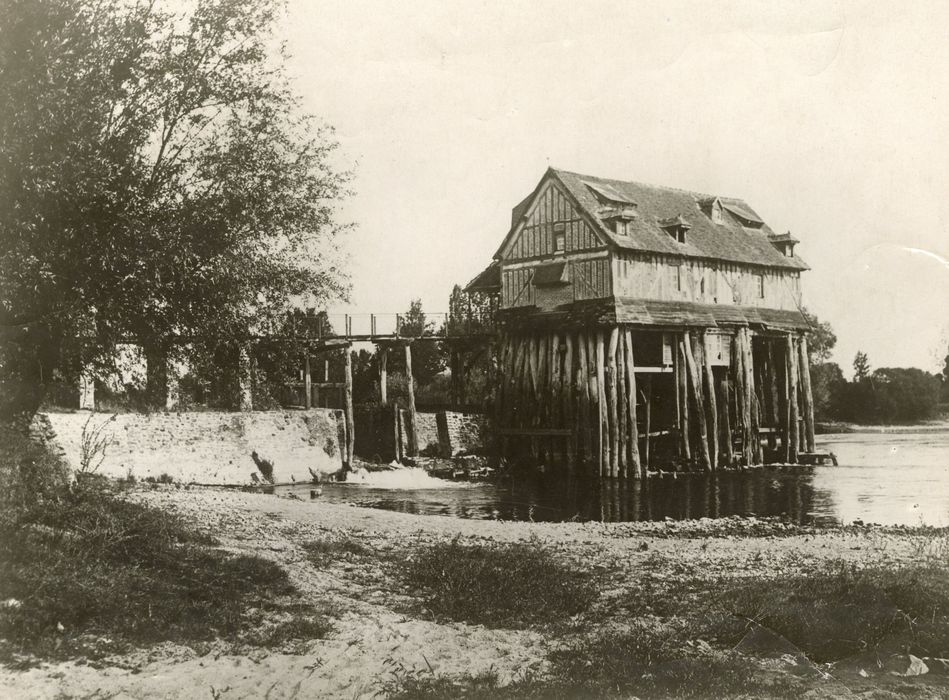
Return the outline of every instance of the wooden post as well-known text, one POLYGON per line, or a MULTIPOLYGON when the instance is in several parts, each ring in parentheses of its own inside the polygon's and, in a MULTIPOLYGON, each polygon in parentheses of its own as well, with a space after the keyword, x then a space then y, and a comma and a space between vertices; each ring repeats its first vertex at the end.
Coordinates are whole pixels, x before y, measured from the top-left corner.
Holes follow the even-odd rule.
POLYGON ((652 379, 651 375, 647 375, 645 382, 644 404, 645 416, 645 428, 644 457, 643 464, 644 470, 648 469, 650 463, 651 441, 651 410, 652 388, 652 379))
POLYGON ((755 385, 752 333, 747 329, 743 329, 745 340, 745 357, 744 361, 748 388, 748 399, 751 411, 752 464, 759 464, 763 463, 760 435, 760 414, 758 396, 755 385))
POLYGON ((627 328, 624 334, 624 341, 627 387, 626 393, 628 406, 629 434, 630 456, 629 469, 632 473, 633 478, 638 479, 645 477, 646 473, 646 465, 641 462, 638 442, 639 438, 637 420, 637 382, 635 372, 635 360, 634 356, 631 330, 627 328))
POLYGON ((800 370, 803 392, 803 413, 805 429, 805 440, 806 452, 815 452, 815 431, 812 389, 809 368, 809 359, 806 336, 802 335, 799 342, 800 370))
POLYGON ((304 405, 307 410, 312 409, 312 387, 311 364, 309 348, 307 348, 304 358, 304 386, 305 398, 304 405))
POLYGON ((415 399, 414 382, 412 366, 411 344, 406 342, 405 347, 405 365, 409 419, 408 453, 410 457, 414 457, 418 455, 418 448, 417 421, 415 399))
POLYGON ((587 358, 586 335, 582 330, 577 337, 577 358, 576 377, 577 411, 578 418, 577 429, 577 435, 583 462, 588 462, 592 456, 589 441, 590 435, 588 430, 589 422, 589 400, 588 377, 589 372, 587 358))
POLYGON ((577 427, 577 420, 574 410, 574 376, 573 367, 574 345, 572 332, 568 330, 565 334, 565 345, 563 375, 563 407, 564 427, 573 429, 574 438, 567 438, 564 446, 568 473, 573 473, 574 469, 575 450, 577 427))
POLYGON ((798 459, 799 433, 799 420, 797 395, 798 391, 798 374, 795 342, 793 336, 789 333, 786 338, 787 373, 788 377, 789 429, 788 445, 786 457, 789 463, 797 463, 798 459))
POLYGON ((740 379, 740 391, 742 414, 743 453, 744 463, 749 466, 755 464, 755 454, 754 443, 756 439, 753 416, 754 408, 753 403, 755 399, 754 394, 751 373, 752 372, 749 349, 750 345, 748 331, 745 327, 738 331, 737 341, 740 379))
POLYGON ((680 410, 680 434, 683 457, 687 462, 691 462, 690 429, 688 391, 688 370, 685 357, 685 340, 681 337, 678 344, 677 355, 679 355, 677 381, 679 386, 680 410))
POLYGON ((709 415, 711 424, 709 429, 710 437, 711 468, 714 472, 717 467, 720 458, 718 424, 718 416, 714 376, 708 345, 708 333, 703 329, 700 338, 700 344, 704 367, 706 393, 708 397, 709 407, 709 415))
POLYGON ((691 333, 687 331, 683 333, 684 338, 683 343, 685 351, 685 356, 695 400, 697 425, 699 434, 699 455, 703 469, 707 471, 711 470, 711 461, 709 450, 707 425, 701 375, 693 354, 693 350, 691 346, 691 333))
POLYGON ((388 348, 385 346, 378 346, 379 360, 378 366, 379 376, 379 384, 380 402, 383 406, 388 404, 387 395, 387 368, 388 348))
POLYGON ((352 467, 353 454, 354 450, 354 425, 353 402, 352 357, 351 348, 348 346, 344 348, 345 362, 345 416, 346 450, 346 459, 344 467, 348 469, 352 467))
POLYGON ((603 330, 597 330, 595 344, 595 360, 597 391, 598 419, 598 438, 597 447, 599 455, 599 473, 600 477, 608 475, 608 458, 607 453, 609 448, 605 438, 606 403, 605 394, 605 372, 604 363, 605 359, 604 340, 603 330))
POLYGON ((727 466, 731 466, 733 459, 733 455, 732 432, 730 416, 730 383, 727 376, 722 383, 722 399, 721 406, 722 428, 722 441, 724 445, 724 453, 727 466))
POLYGON ((609 475, 615 478, 618 474, 618 448, 619 442, 618 429, 617 382, 616 353, 618 342, 618 327, 614 326, 610 331, 610 335, 607 354, 607 387, 609 442, 608 452, 609 460, 609 475))
POLYGON ((625 356, 625 331, 619 333, 616 355, 617 399, 618 416, 617 431, 619 439, 618 444, 618 473, 621 478, 627 478, 627 456, 628 452, 627 443, 629 430, 628 423, 628 407, 626 373, 627 366, 625 356))
POLYGON ((249 411, 253 410, 253 401, 252 378, 253 374, 251 354, 247 346, 241 345, 239 349, 239 355, 238 359, 239 365, 239 394, 240 398, 239 411, 249 411))

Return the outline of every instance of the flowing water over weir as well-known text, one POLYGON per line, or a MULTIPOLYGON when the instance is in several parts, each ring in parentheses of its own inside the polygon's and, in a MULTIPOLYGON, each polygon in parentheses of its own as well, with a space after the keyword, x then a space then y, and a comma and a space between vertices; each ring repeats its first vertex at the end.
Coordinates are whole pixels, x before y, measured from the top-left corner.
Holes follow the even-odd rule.
MULTIPOLYGON (((767 467, 743 473, 693 474, 636 481, 551 478, 544 475, 522 475, 495 483, 448 481, 431 477, 418 468, 363 475, 358 483, 324 484, 321 500, 427 515, 445 515, 462 518, 547 521, 585 520, 628 521, 741 516, 779 516, 796 523, 830 524, 859 521, 893 525, 918 525, 949 526, 949 431, 925 434, 859 434, 822 436, 820 448, 834 451, 840 459, 839 467, 767 467)), ((310 486, 293 487, 304 497, 310 486)))

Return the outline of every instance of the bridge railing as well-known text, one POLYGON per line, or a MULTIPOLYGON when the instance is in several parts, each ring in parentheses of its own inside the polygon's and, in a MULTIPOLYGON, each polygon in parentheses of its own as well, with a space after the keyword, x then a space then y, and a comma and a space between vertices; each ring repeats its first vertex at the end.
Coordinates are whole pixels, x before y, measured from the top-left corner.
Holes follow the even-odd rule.
POLYGON ((492 319, 478 318, 473 316, 451 317, 448 312, 425 313, 425 326, 420 328, 417 321, 409 321, 404 314, 322 314, 317 318, 316 327, 311 329, 319 339, 344 338, 382 338, 455 337, 486 334, 492 332, 494 325, 492 319))

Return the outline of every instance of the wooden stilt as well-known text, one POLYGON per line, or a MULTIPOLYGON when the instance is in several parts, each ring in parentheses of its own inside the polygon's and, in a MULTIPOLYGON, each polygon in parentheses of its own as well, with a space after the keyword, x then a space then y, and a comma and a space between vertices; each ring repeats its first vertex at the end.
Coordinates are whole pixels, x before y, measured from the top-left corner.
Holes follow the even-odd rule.
POLYGON ((567 473, 573 473, 575 456, 574 452, 576 441, 576 418, 574 408, 574 345, 572 331, 565 332, 564 345, 562 392, 564 427, 574 430, 574 437, 565 439, 564 451, 566 459, 567 473))
POLYGON ((559 333, 554 332, 552 336, 548 360, 550 368, 550 383, 549 406, 551 414, 551 427, 562 427, 562 403, 560 399, 560 394, 562 379, 561 368, 560 338, 559 333))
POLYGON ((742 445, 743 461, 746 466, 755 464, 754 453, 754 445, 755 435, 752 418, 754 397, 751 376, 751 366, 748 349, 749 345, 747 328, 740 328, 736 337, 736 342, 738 354, 738 368, 740 375, 740 401, 742 413, 742 445))
POLYGON ((409 427, 408 443, 408 454, 411 458, 417 456, 419 448, 418 442, 417 421, 414 382, 412 364, 411 343, 405 343, 405 368, 406 378, 409 427))
POLYGON ((350 346, 344 349, 344 388, 345 406, 344 413, 346 440, 346 457, 344 467, 349 470, 352 466, 354 447, 354 431, 353 394, 352 363, 352 355, 350 346))
POLYGON ((755 381, 752 334, 748 329, 744 329, 745 341, 745 365, 747 376, 749 400, 751 411, 752 464, 759 464, 763 463, 760 435, 760 410, 755 381))
POLYGON ((729 379, 725 378, 722 383, 721 419, 722 431, 722 440, 724 451, 725 462, 727 466, 731 466, 733 459, 733 455, 732 430, 730 416, 731 396, 729 379))
POLYGON ((806 336, 801 336, 799 343, 799 355, 800 373, 802 382, 803 412, 805 431, 805 451, 811 453, 815 452, 815 433, 813 399, 809 366, 809 357, 806 336))
POLYGON ((304 400, 304 405, 307 410, 312 409, 312 383, 310 357, 309 348, 306 348, 304 359, 304 391, 305 395, 304 400))
POLYGON ((627 478, 627 471, 628 451, 627 442, 629 430, 627 413, 628 409, 626 373, 625 348, 625 331, 619 331, 616 353, 617 418, 618 450, 618 474, 620 478, 627 478))
POLYGON ((591 434, 589 430, 590 407, 589 384, 589 369, 587 357, 587 340, 586 333, 581 331, 578 335, 577 344, 577 354, 576 383, 578 399, 578 409, 579 421, 577 430, 583 462, 588 463, 592 458, 592 452, 590 442, 591 434))
POLYGON ((711 460, 709 450, 707 424, 701 376, 693 354, 691 334, 687 330, 683 335, 686 362, 688 369, 696 407, 695 416, 697 422, 699 441, 698 451, 702 468, 708 472, 711 468, 711 460))
POLYGON ((673 347, 673 382, 675 390, 675 428, 677 437, 676 442, 676 455, 681 458, 683 456, 682 406, 681 390, 682 366, 683 360, 678 343, 673 347))
POLYGON ((720 457, 719 445, 718 416, 714 376, 708 344, 708 333, 703 330, 700 337, 700 345, 703 358, 706 394, 708 398, 710 424, 709 428, 710 442, 711 469, 714 471, 717 467, 720 457))
POLYGON ((644 443, 643 466, 644 470, 648 470, 650 464, 651 442, 651 415, 652 393, 652 377, 647 375, 645 381, 644 403, 645 421, 645 438, 644 443))
POLYGON ((778 385, 778 374, 774 349, 774 338, 769 338, 767 342, 768 364, 768 375, 770 387, 771 399, 770 406, 771 410, 770 414, 772 425, 776 430, 780 425, 780 399, 778 385))
POLYGON ((618 419, 616 351, 617 350, 619 333, 618 327, 613 327, 610 332, 607 356, 607 391, 609 438, 609 447, 608 451, 609 461, 609 475, 615 478, 618 474, 618 452, 619 442, 618 419))
POLYGON ((601 477, 608 476, 608 468, 609 462, 607 454, 609 449, 606 438, 606 425, 605 370, 604 363, 605 359, 604 334, 602 330, 597 330, 595 344, 595 360, 597 391, 598 421, 598 437, 597 444, 599 467, 598 473, 601 477))
POLYGON ((379 359, 379 392, 381 405, 387 405, 387 368, 388 348, 383 346, 378 347, 379 359))
POLYGON ((685 357, 685 339, 680 337, 677 353, 679 357, 678 366, 677 381, 679 388, 680 410, 680 434, 683 458, 688 462, 692 460, 690 427, 689 414, 688 369, 685 357))
POLYGON ((624 341, 626 370, 629 431, 629 439, 630 455, 629 470, 634 478, 639 479, 644 477, 646 473, 645 465, 641 461, 638 442, 639 438, 637 420, 637 382, 635 372, 635 360, 632 339, 632 331, 626 328, 624 341))
POLYGON ((799 439, 798 385, 797 353, 795 339, 789 333, 786 339, 786 349, 788 372, 789 431, 787 460, 791 463, 797 463, 798 459, 799 439))

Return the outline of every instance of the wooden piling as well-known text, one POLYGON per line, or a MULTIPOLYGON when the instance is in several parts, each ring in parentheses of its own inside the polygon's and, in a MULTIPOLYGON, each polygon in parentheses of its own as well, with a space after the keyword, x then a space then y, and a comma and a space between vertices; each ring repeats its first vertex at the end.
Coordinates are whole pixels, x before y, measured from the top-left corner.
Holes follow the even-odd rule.
POLYGON ((418 442, 417 421, 412 363, 411 344, 406 342, 405 347, 405 366, 407 390, 407 398, 409 417, 409 422, 408 453, 410 457, 414 457, 418 455, 418 442))
POLYGON ((688 370, 696 408, 695 417, 697 422, 699 443, 698 450, 702 468, 707 471, 711 470, 707 424, 701 376, 693 354, 691 333, 687 330, 683 335, 683 345, 685 352, 686 363, 688 370))
POLYGON ((800 373, 802 382, 803 412, 805 431, 805 450, 811 453, 815 452, 815 432, 813 402, 809 365, 809 357, 806 336, 802 335, 799 342, 800 373))
POLYGON ((587 340, 586 333, 582 331, 578 334, 577 345, 576 390, 577 390, 579 423, 577 432, 580 445, 580 449, 584 463, 592 462, 592 453, 590 441, 592 436, 589 430, 590 410, 589 379, 589 368, 587 356, 587 340))
POLYGON ((627 327, 624 334, 624 347, 626 370, 627 390, 626 394, 628 406, 630 460, 628 469, 634 479, 644 478, 646 474, 646 467, 641 461, 638 442, 639 438, 637 420, 637 382, 635 372, 635 359, 633 350, 632 333, 627 327))
POLYGON ((609 449, 606 438, 606 425, 605 371, 604 362, 605 355, 604 342, 604 334, 602 330, 597 330, 595 341, 595 365, 597 389, 598 431, 597 447, 599 458, 599 467, 598 472, 601 477, 608 475, 609 460, 607 454, 609 449))
POLYGON ((615 326, 611 329, 607 351, 607 377, 606 392, 608 409, 609 445, 608 455, 609 459, 609 475, 615 478, 618 474, 618 453, 619 441, 618 418, 617 381, 616 352, 619 334, 618 327, 615 326))
POLYGON ((688 369, 685 357, 685 339, 680 337, 677 350, 678 361, 677 372, 677 383, 679 387, 678 393, 680 402, 679 410, 680 418, 680 438, 682 455, 687 462, 691 462, 692 456, 690 441, 691 440, 689 414, 688 369))
POLYGON ((564 451, 566 459, 568 473, 573 473, 574 468, 577 426, 577 421, 574 409, 574 392, 575 388, 574 377, 574 344, 572 331, 565 332, 562 380, 563 390, 562 388, 563 415, 564 427, 574 430, 574 437, 565 439, 564 451))
POLYGON ((650 463, 651 443, 651 414, 652 392, 652 378, 648 374, 645 380, 644 395, 645 431, 644 442, 643 465, 644 470, 648 469, 650 463))
POLYGON ((344 467, 348 469, 352 466, 355 436, 354 423, 353 399, 352 356, 351 347, 344 347, 344 389, 345 405, 344 414, 346 441, 346 458, 344 467))
POLYGON ((618 455, 618 474, 620 478, 627 478, 628 449, 627 442, 629 430, 627 413, 628 409, 626 374, 625 347, 625 332, 620 331, 616 350, 616 359, 617 413, 618 455))
POLYGON ((720 458, 718 424, 718 415, 714 375, 708 345, 708 333, 704 329, 700 336, 700 346, 703 359, 706 395, 708 399, 710 424, 709 430, 710 438, 711 470, 716 470, 720 458))
POLYGON ((388 404, 387 397, 387 368, 388 348, 385 346, 379 346, 377 351, 379 354, 378 366, 379 380, 379 386, 380 404, 384 406, 388 404))
POLYGON ((787 334, 786 340, 787 374, 788 378, 789 432, 787 444, 786 460, 790 463, 798 463, 799 435, 798 390, 798 377, 796 344, 792 334, 787 334))
POLYGON ((305 395, 304 400, 304 407, 308 410, 312 408, 312 383, 310 357, 309 348, 306 348, 304 359, 304 391, 305 395))
POLYGON ((733 459, 733 453, 732 430, 730 416, 731 397, 730 386, 730 382, 726 376, 722 383, 721 419, 722 436, 721 437, 724 449, 725 465, 731 466, 733 459))

